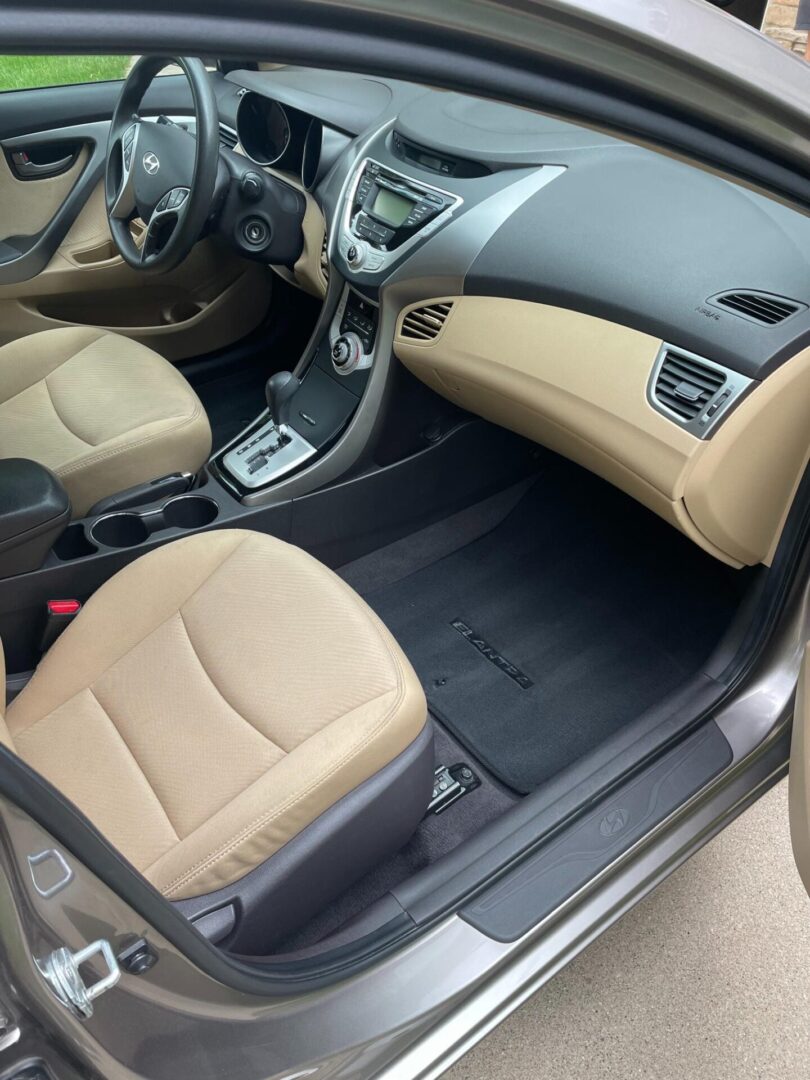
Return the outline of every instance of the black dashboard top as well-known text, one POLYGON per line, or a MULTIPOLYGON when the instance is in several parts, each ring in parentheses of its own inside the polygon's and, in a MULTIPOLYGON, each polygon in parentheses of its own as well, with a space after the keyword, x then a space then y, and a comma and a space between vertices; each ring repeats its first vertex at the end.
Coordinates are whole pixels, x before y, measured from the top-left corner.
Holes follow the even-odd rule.
POLYGON ((299 68, 289 66, 273 70, 255 71, 239 70, 226 75, 226 81, 235 84, 234 91, 245 88, 311 115, 335 129, 353 135, 359 134, 389 115, 395 115, 410 99, 426 94, 425 88, 408 83, 341 72, 299 68))
POLYGON ((547 161, 549 154, 562 153, 567 155, 580 150, 619 144, 609 136, 551 117, 500 103, 474 98, 459 94, 433 91, 414 98, 402 107, 396 119, 396 130, 406 137, 432 146, 438 150, 465 157, 472 157, 488 165, 525 165, 547 161))
MULTIPOLYGON (((241 86, 301 111, 354 138, 317 191, 331 229, 342 208, 334 201, 363 152, 424 183, 437 183, 463 198, 463 209, 421 244, 418 272, 423 274, 428 254, 447 271, 455 251, 464 249, 466 261, 457 266, 466 293, 514 297, 575 309, 633 327, 759 380, 810 341, 810 220, 798 212, 700 168, 580 126, 513 107, 396 81, 334 72, 281 68, 271 71, 233 73, 226 78, 233 86, 219 96, 222 120, 236 107, 241 86), (706 301, 729 290, 753 290, 797 300, 800 310, 776 326, 759 325, 706 301), (464 178, 436 175, 391 153, 395 135, 426 148, 481 164, 484 175, 464 178), (500 216, 486 232, 459 241, 460 230, 473 230, 481 219, 468 211, 507 189, 524 190, 528 170, 551 165, 565 169, 524 196, 499 200, 500 216)), ((397 268, 397 279, 408 274, 408 262, 397 268)))
POLYGON ((759 380, 797 351, 810 334, 810 312, 806 308, 779 325, 761 326, 706 301, 721 291, 752 290, 810 302, 810 221, 790 209, 704 171, 641 149, 621 145, 580 156, 563 175, 518 207, 484 247, 466 277, 465 292, 515 297, 576 309, 642 330, 759 380))

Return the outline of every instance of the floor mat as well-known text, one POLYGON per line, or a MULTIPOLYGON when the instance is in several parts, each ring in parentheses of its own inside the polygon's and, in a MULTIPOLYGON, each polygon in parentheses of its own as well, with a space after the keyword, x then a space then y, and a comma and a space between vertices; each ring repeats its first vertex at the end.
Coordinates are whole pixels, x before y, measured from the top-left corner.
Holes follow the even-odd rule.
POLYGON ((492 772, 516 792, 530 792, 679 686, 708 656, 728 624, 746 580, 746 573, 725 567, 629 497, 572 464, 561 461, 549 465, 510 515, 493 531, 451 555, 395 583, 364 594, 404 648, 424 684, 431 709, 492 772))

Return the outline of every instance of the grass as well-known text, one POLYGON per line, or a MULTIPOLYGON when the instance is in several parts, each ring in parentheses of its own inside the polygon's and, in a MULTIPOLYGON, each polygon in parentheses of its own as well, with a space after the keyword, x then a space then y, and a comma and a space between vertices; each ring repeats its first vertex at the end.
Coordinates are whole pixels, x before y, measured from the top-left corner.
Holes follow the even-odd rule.
POLYGON ((56 86, 78 83, 122 79, 130 62, 130 56, 7 56, 0 56, 0 91, 56 86))

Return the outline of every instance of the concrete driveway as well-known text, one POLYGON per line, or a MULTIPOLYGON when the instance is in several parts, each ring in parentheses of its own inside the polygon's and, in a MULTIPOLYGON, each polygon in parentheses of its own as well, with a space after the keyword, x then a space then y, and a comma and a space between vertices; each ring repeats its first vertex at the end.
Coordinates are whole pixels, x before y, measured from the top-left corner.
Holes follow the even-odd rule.
POLYGON ((810 905, 792 861, 787 814, 787 781, 774 789, 693 858, 445 1075, 452 1080, 693 1080, 797 1080, 810 1078, 810 905))

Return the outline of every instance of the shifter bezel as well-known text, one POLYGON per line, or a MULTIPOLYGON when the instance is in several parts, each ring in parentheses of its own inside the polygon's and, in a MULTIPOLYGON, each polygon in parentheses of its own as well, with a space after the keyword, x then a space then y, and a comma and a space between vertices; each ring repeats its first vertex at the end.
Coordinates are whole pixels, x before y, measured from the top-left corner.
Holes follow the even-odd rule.
POLYGON ((226 453, 223 459, 223 467, 242 487, 251 490, 264 486, 294 470, 316 454, 316 449, 291 426, 287 426, 280 433, 272 419, 268 418, 266 423, 226 453), (278 445, 271 449, 270 445, 273 438, 278 438, 278 445), (257 464, 257 457, 265 460, 257 464))

